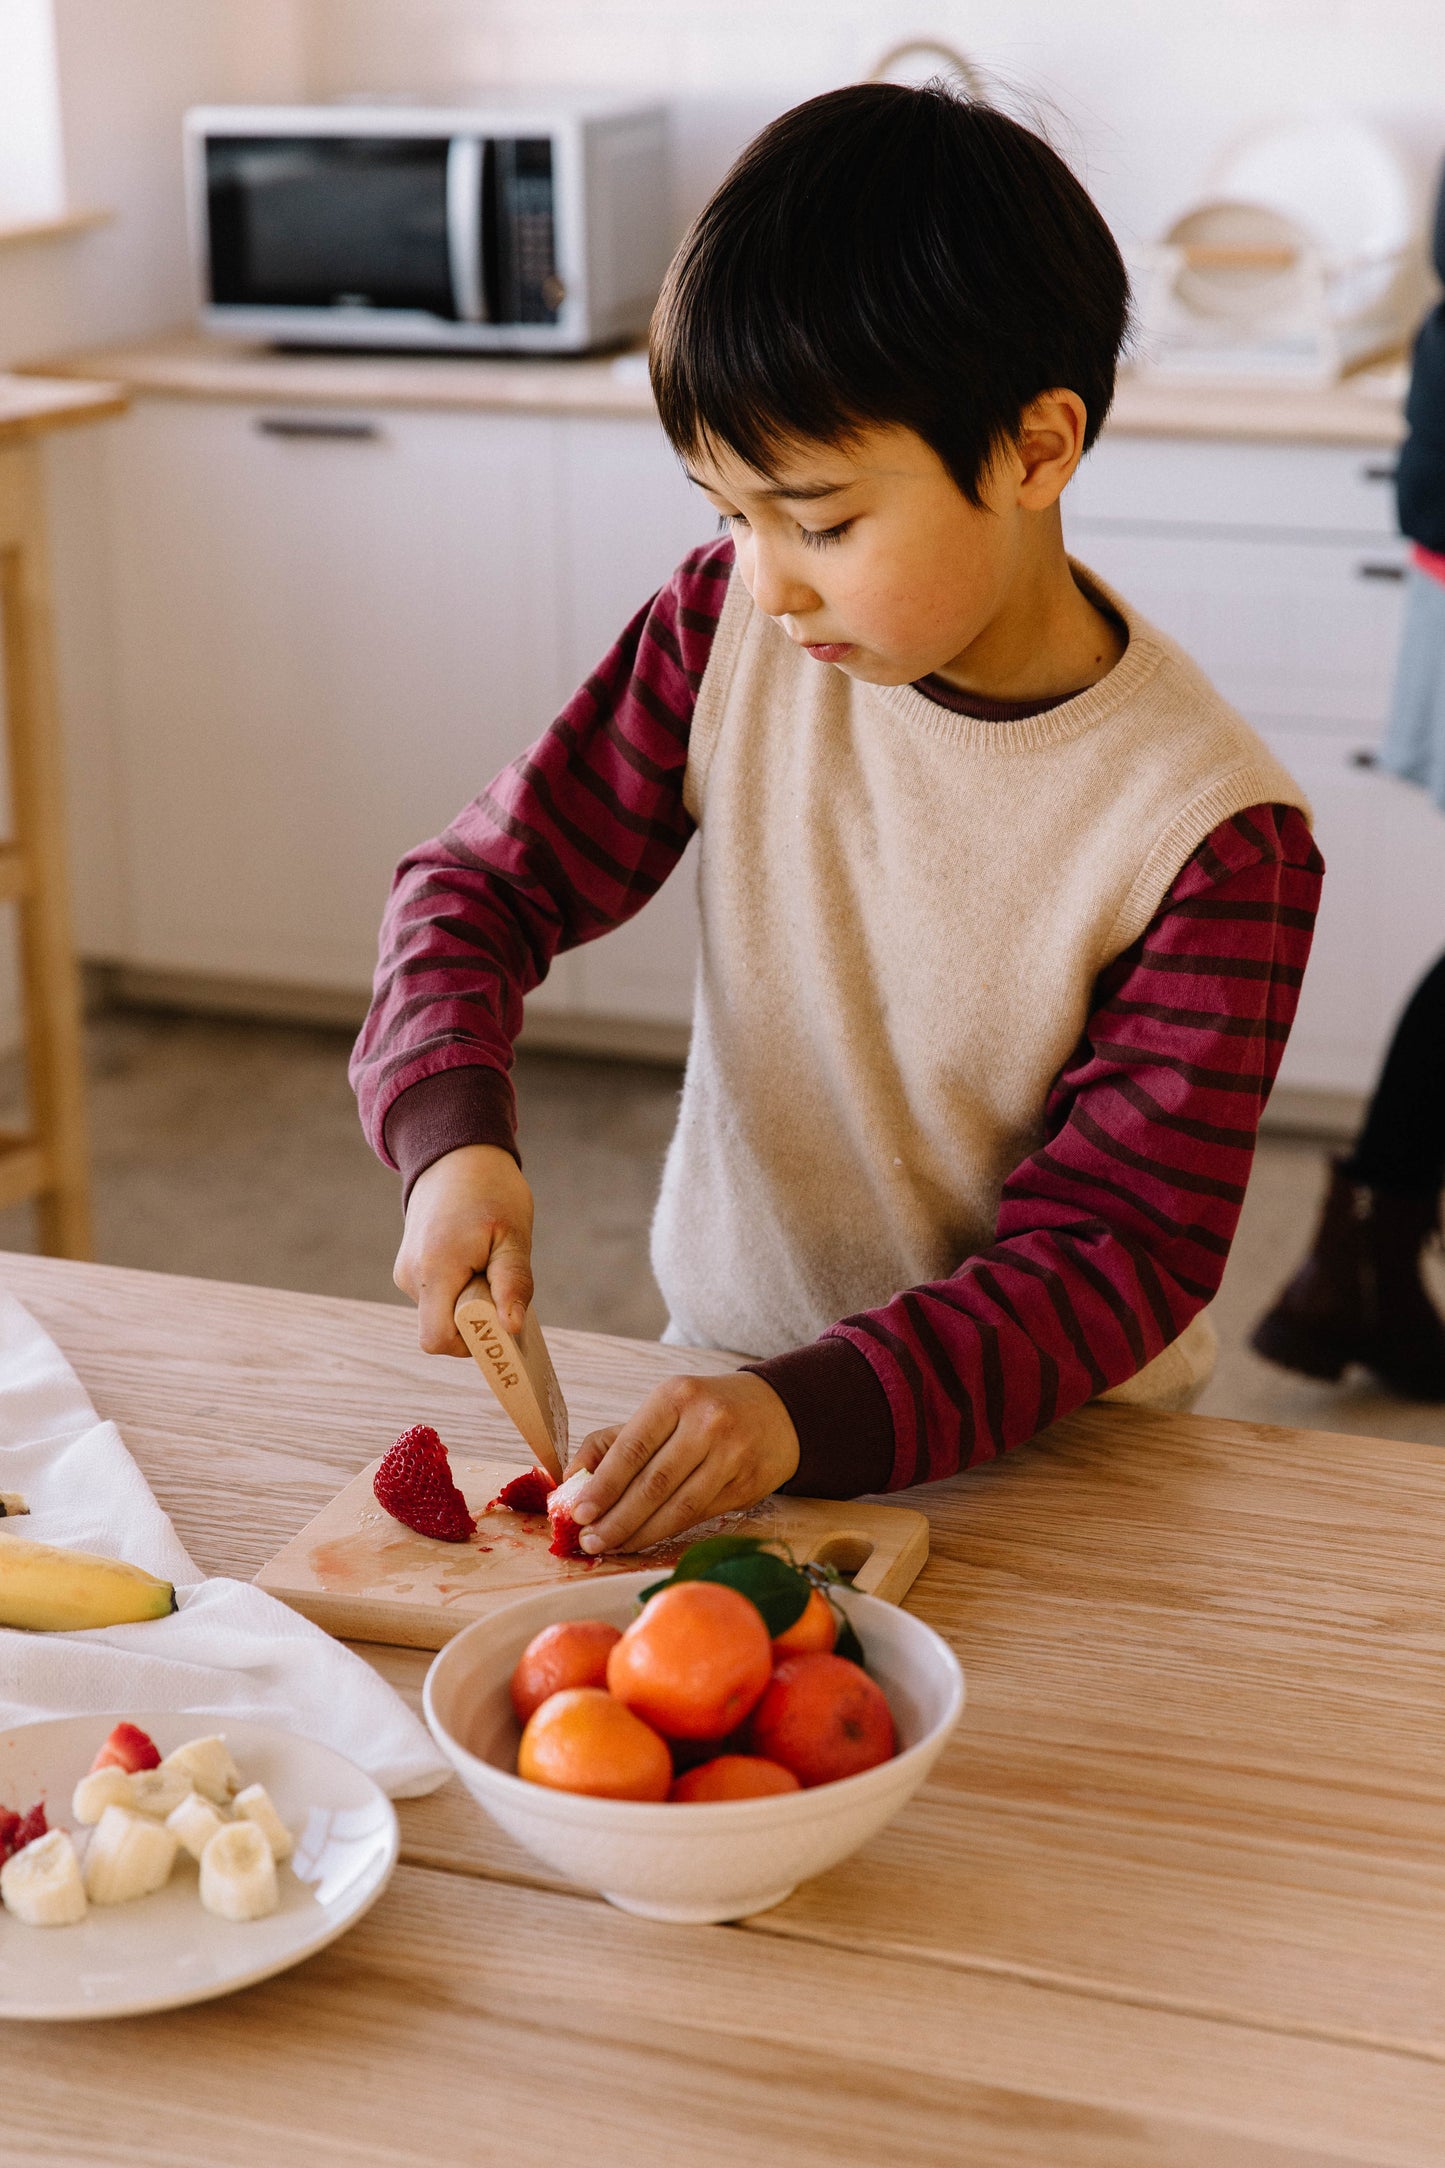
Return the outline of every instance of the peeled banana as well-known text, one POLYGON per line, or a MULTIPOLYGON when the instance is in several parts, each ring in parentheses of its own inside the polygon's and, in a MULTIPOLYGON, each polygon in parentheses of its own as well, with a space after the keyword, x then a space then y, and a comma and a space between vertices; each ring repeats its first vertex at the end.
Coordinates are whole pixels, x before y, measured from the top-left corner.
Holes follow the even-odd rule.
POLYGON ((164 1758, 161 1768, 183 1772, 190 1786, 217 1806, 225 1806, 241 1786, 240 1773, 227 1747, 223 1736, 213 1735, 188 1741, 164 1758))
POLYGON ((87 1899, 79 1864, 69 1833, 55 1829, 12 1856, 0 1870, 0 1899, 19 1921, 29 1926, 59 1926, 77 1923, 87 1911, 87 1899))
POLYGON ((215 1915, 235 1922, 260 1918, 278 1909, 279 1890, 272 1850, 260 1826, 246 1820, 224 1825, 207 1843, 201 1858, 199 1887, 202 1904, 215 1915))
POLYGON ((109 1765, 98 1770, 93 1770, 77 1782, 72 1801, 72 1812, 76 1821, 87 1827, 98 1823, 107 1807, 113 1804, 128 1807, 133 1805, 130 1773, 116 1766, 109 1765))
POLYGON ((289 1858, 294 1848, 294 1839, 280 1817, 264 1786, 255 1782, 239 1793, 233 1803, 234 1814, 240 1820, 249 1821, 261 1830, 267 1841, 274 1860, 279 1863, 289 1858))
POLYGON ((47 1544, 8 1533, 0 1543, 0 1626, 43 1631, 69 1631, 151 1620, 176 1610, 173 1585, 125 1562, 47 1544))
POLYGON ((183 1848, 199 1863, 211 1838, 226 1825, 215 1804, 193 1791, 168 1815, 166 1826, 175 1834, 183 1848))
POLYGON ((178 1850, 178 1836, 164 1824, 114 1804, 105 1810, 90 1839, 85 1857, 84 1886, 91 1901, 99 1906, 126 1902, 160 1889, 169 1878, 178 1850))

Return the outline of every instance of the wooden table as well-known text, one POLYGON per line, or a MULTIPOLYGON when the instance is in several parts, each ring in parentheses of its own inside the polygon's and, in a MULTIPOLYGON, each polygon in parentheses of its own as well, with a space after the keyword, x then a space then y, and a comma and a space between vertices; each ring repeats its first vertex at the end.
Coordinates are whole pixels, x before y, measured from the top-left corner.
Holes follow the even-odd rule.
MULTIPOLYGON (((1319 2161, 1438 2167, 1445 2158, 1445 1458, 1427 1446, 1116 1410, 1073 1417, 1012 1461, 915 1495, 932 1520, 934 1553, 909 1602, 959 1649, 970 1685, 966 1719, 930 1784, 863 1853, 745 1926, 691 1929, 651 1925, 563 1887, 490 1826, 455 1785, 401 1808, 404 1865, 374 1913, 334 1948, 273 1983, 188 2011, 121 2023, 9 2029, 0 2084, 0 2156, 9 2168, 467 2165, 963 2164, 973 2168, 1281 2168, 1319 2161)), ((404 1310, 7 1256, 0 1272, 68 1353, 102 1414, 115 1418, 186 1543, 206 1569, 245 1576, 406 1423, 426 1418, 455 1446, 524 1458, 470 1368, 420 1357, 404 1310)), ((676 1359, 655 1346, 557 1332, 553 1348, 578 1430, 619 1414, 676 1359)), ((376 1667, 415 1700, 427 1658, 371 1649, 376 1667)))

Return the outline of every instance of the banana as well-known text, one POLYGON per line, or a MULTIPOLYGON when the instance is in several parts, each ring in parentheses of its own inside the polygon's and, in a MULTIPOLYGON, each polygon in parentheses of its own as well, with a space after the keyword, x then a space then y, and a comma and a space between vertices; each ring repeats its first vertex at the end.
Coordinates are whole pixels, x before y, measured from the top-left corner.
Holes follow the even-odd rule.
POLYGON ((69 1833, 55 1829, 11 1857, 0 1870, 0 1899, 21 1923, 32 1926, 62 1926, 79 1922, 88 1908, 79 1864, 69 1833))
POLYGON ((164 1822, 171 1813, 194 1789, 191 1779, 181 1770, 172 1768, 163 1762, 158 1768, 130 1773, 128 1784, 130 1797, 126 1802, 134 1811, 164 1822))
POLYGON ((84 1886, 91 1901, 99 1906, 126 1902, 160 1889, 169 1877, 178 1849, 177 1835, 162 1823, 113 1804, 105 1810, 89 1841, 85 1859, 84 1886))
POLYGON ((124 1562, 6 1534, 0 1544, 0 1626, 43 1631, 69 1631, 151 1620, 176 1610, 173 1585, 124 1562))
POLYGON ((274 1860, 280 1862, 289 1858, 294 1848, 294 1839, 282 1821, 264 1786, 256 1782, 240 1792, 232 1804, 235 1817, 255 1824, 266 1838, 274 1860))
POLYGON ((220 1806, 227 1805, 241 1786, 240 1774, 222 1736, 209 1736, 188 1741, 164 1758, 161 1768, 181 1770, 190 1785, 205 1798, 220 1806))
POLYGON ((199 1862, 210 1839, 226 1825, 215 1804, 193 1791, 168 1815, 166 1824, 192 1858, 199 1862))
POLYGON ((207 1843, 200 1862, 200 1893, 202 1904, 215 1915, 232 1921, 245 1921, 263 1917, 277 1909, 279 1897, 276 1869, 270 1847, 261 1828, 250 1821, 237 1821, 222 1827, 207 1843))
POLYGON ((86 1827, 99 1822, 107 1806, 114 1804, 126 1807, 132 1806, 131 1778, 128 1772, 114 1765, 109 1765, 80 1778, 73 1795, 72 1810, 75 1820, 86 1827))

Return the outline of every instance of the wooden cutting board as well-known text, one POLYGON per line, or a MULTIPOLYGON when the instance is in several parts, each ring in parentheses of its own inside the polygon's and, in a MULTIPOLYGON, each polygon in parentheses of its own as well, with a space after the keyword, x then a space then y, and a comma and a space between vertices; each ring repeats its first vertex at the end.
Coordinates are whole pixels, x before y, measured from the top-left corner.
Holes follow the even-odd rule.
MULTIPOLYGON (((521 1471, 517 1466, 452 1457, 452 1473, 479 1525, 467 1544, 451 1544, 413 1534, 376 1502, 371 1486, 379 1461, 364 1469, 256 1575, 256 1584, 339 1637, 435 1650, 479 1616, 540 1585, 631 1571, 654 1564, 665 1574, 693 1537, 646 1553, 613 1555, 596 1562, 551 1557, 547 1516, 484 1511, 487 1501, 521 1471)), ((833 1564, 862 1592, 899 1602, 927 1560, 929 1525, 923 1513, 897 1507, 776 1497, 727 1528, 786 1541, 799 1560, 833 1564)))

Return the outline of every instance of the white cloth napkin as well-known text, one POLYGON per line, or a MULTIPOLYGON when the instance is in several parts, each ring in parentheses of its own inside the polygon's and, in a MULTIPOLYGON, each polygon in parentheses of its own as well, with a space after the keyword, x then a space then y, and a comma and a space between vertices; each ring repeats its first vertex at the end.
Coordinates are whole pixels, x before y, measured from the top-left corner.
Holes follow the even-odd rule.
POLYGON ((0 1559, 9 1532, 123 1559, 175 1583, 179 1610, 164 1620, 51 1635, 0 1629, 0 1727, 15 1727, 48 1717, 94 1712, 109 1723, 141 1710, 170 1710, 206 1720, 202 1728, 223 1729, 226 1717, 264 1722, 324 1742, 363 1768, 393 1797, 416 1796, 435 1789, 449 1773, 423 1725, 367 1664, 308 1621, 250 1584, 222 1578, 202 1579, 112 1423, 101 1422, 64 1355, 17 1299, 0 1293, 0 1489, 25 1495, 30 1515, 0 1528, 0 1559))

